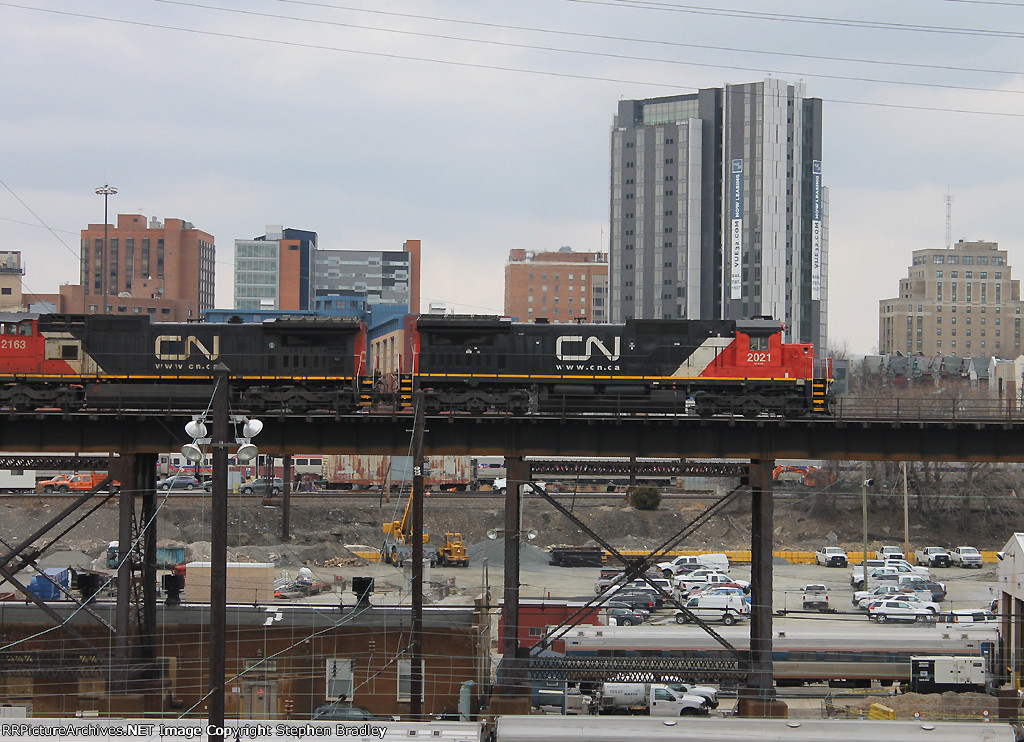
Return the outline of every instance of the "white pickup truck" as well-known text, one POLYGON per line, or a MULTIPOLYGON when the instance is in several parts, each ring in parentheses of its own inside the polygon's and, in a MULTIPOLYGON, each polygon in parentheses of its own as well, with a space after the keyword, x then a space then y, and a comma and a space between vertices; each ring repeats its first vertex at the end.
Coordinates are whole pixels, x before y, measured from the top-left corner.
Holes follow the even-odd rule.
POLYGON ((846 567, 848 564, 848 557, 844 549, 837 547, 824 547, 815 552, 815 559, 817 564, 829 567, 846 567))
POLYGON ((915 553, 915 560, 917 564, 929 567, 948 567, 952 566, 952 560, 949 551, 942 547, 930 546, 920 550, 915 553))
POLYGON ((702 567, 716 569, 720 571, 727 572, 730 567, 728 557, 725 553, 711 553, 713 554, 689 555, 680 555, 670 561, 658 563, 657 568, 666 577, 671 578, 688 568, 697 567, 702 567))
POLYGON ((699 589, 714 585, 736 584, 746 591, 749 587, 748 581, 734 579, 727 575, 713 570, 707 570, 701 569, 675 579, 675 587, 680 595, 686 596, 699 589))
POLYGON ((955 548, 951 553, 952 564, 958 566, 966 568, 975 567, 981 569, 984 563, 982 554, 974 547, 966 546, 961 546, 955 548))

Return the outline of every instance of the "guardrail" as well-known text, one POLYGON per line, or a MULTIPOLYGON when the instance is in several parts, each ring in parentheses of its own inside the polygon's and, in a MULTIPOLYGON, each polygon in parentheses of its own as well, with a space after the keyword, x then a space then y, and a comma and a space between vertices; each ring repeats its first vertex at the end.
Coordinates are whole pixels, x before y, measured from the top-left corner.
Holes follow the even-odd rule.
MULTIPOLYGON (((815 553, 808 551, 772 551, 773 557, 784 559, 792 564, 815 564, 815 553)), ((727 551, 718 553, 725 553, 729 560, 730 564, 750 564, 751 558, 751 551, 727 551)), ((685 555, 698 556, 709 552, 704 551, 682 550, 672 550, 665 555, 664 560, 668 561, 676 556, 685 555)), ((380 561, 380 554, 376 551, 357 551, 353 554, 369 561, 380 561)), ((863 562, 863 552, 847 552, 849 562, 848 566, 852 568, 863 562)), ((620 550, 621 555, 631 558, 638 558, 647 555, 649 551, 639 550, 620 550)), ((981 551, 985 564, 998 562, 996 551, 981 551)), ((603 563, 608 566, 616 566, 620 563, 608 553, 603 554, 603 563)), ((868 559, 875 559, 875 554, 872 552, 868 554, 868 559)))

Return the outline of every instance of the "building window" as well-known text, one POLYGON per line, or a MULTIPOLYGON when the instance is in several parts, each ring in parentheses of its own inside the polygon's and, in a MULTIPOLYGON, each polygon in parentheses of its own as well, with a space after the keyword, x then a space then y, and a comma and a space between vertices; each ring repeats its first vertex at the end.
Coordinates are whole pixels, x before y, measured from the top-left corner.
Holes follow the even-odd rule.
POLYGON ((349 658, 329 658, 326 662, 326 699, 331 700, 338 700, 345 696, 347 700, 353 699, 353 660, 349 658))
MULTIPOLYGON (((398 686, 397 701, 411 701, 411 679, 412 661, 405 659, 398 659, 398 686)), ((421 660, 421 676, 425 678, 425 661, 421 660)))

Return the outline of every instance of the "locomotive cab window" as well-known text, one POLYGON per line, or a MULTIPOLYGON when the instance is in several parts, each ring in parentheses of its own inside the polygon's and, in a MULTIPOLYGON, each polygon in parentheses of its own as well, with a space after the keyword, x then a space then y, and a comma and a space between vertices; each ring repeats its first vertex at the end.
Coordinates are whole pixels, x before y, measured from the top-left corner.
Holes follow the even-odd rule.
POLYGON ((749 346, 751 351, 770 351, 770 336, 749 336, 749 346))

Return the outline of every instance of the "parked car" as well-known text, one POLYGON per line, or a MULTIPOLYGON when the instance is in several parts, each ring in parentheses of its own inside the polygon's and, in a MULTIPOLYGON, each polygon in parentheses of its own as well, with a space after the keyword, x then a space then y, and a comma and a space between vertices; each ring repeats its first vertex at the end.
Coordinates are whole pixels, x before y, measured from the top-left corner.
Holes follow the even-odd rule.
POLYGON ((313 714, 313 720, 330 721, 351 721, 372 720, 380 718, 374 715, 368 710, 363 707, 351 705, 343 703, 322 705, 316 708, 313 714))
POLYGON ((868 559, 866 562, 856 563, 851 571, 850 585, 855 587, 858 581, 863 582, 863 573, 865 566, 869 574, 875 569, 885 566, 884 560, 872 559, 868 559))
POLYGON ((955 548, 951 553, 952 564, 958 566, 965 568, 975 567, 979 569, 983 567, 983 556, 975 547, 965 546, 961 546, 955 548))
POLYGON ((896 584, 887 583, 877 586, 870 590, 860 590, 853 592, 852 601, 852 606, 866 610, 869 603, 881 599, 888 597, 898 597, 902 594, 912 594, 912 589, 902 587, 896 584))
POLYGON ((172 490, 192 490, 202 488, 202 483, 195 476, 178 474, 156 482, 157 489, 165 491, 172 490))
MULTIPOLYGON (((741 619, 749 618, 751 608, 749 603, 741 596, 729 595, 701 595, 690 598, 685 604, 686 609, 692 614, 703 620, 719 620, 726 625, 732 625, 741 619)), ((691 618, 687 613, 680 611, 675 614, 675 621, 680 624, 690 623, 691 618)))
POLYGON ((710 553, 697 555, 682 555, 675 557, 672 561, 658 563, 657 568, 662 572, 664 576, 669 578, 694 568, 711 568, 726 573, 730 567, 728 557, 725 553, 710 553))
POLYGON ((641 591, 621 589, 615 590, 613 600, 627 605, 634 609, 638 608, 642 608, 648 611, 653 611, 655 607, 655 602, 651 595, 641 591))
POLYGON ((816 610, 824 612, 829 611, 829 591, 827 586, 822 584, 809 584, 804 587, 802 598, 802 606, 804 610, 816 610))
MULTIPOLYGON (((507 478, 502 477, 494 479, 491 485, 491 489, 502 495, 506 494, 507 490, 507 478)), ((520 488, 521 494, 534 494, 533 488, 529 487, 524 483, 520 488)), ((547 482, 534 481, 532 484, 540 488, 543 492, 547 492, 547 482)))
POLYGON ((639 607, 634 608, 625 602, 613 601, 608 601, 603 605, 608 609, 615 608, 626 609, 639 615, 645 621, 649 620, 651 614, 650 610, 639 607))
POLYGON ((921 575, 929 579, 931 575, 929 567, 915 565, 904 559, 888 559, 885 564, 886 567, 896 567, 902 573, 921 575))
POLYGON ((654 608, 660 608, 664 606, 665 597, 654 588, 647 585, 631 583, 624 586, 619 590, 614 591, 613 595, 613 599, 619 599, 618 596, 624 592, 629 593, 638 593, 648 596, 652 602, 654 608))
POLYGON ((912 606, 922 608, 934 615, 940 613, 940 606, 935 602, 925 600, 917 595, 913 594, 903 594, 901 595, 886 596, 875 600, 865 599, 863 602, 870 615, 871 607, 886 601, 902 601, 910 603, 912 606))
POLYGON ((888 546, 882 546, 876 553, 876 558, 880 560, 888 561, 892 559, 897 559, 901 560, 905 558, 903 552, 899 547, 886 545, 888 546))
POLYGON ((240 494, 271 494, 275 495, 283 492, 283 482, 281 478, 275 477, 262 477, 242 484, 239 488, 240 494))
MULTIPOLYGON (((927 570, 922 567, 913 567, 901 560, 895 560, 883 566, 868 571, 868 577, 869 583, 874 580, 885 580, 898 581, 901 576, 914 576, 922 580, 930 580, 930 574, 922 574, 919 570, 927 570)), ((855 568, 851 585, 857 590, 864 589, 863 573, 855 568)))
POLYGON ((610 607, 606 609, 606 614, 609 619, 614 619, 616 624, 622 626, 630 626, 639 625, 643 623, 645 619, 640 613, 629 608, 610 607))
POLYGON ((846 567, 848 564, 848 556, 843 548, 837 547, 824 547, 815 552, 816 563, 822 565, 829 567, 846 567))
POLYGON ((888 599, 872 604, 868 609, 868 618, 880 624, 890 621, 930 622, 935 620, 936 614, 927 608, 917 605, 911 601, 903 599, 888 599))
POLYGON ((694 571, 684 576, 677 577, 675 581, 675 587, 682 595, 686 595, 694 591, 713 584, 736 584, 745 589, 749 589, 749 582, 732 578, 728 575, 712 569, 705 569, 694 571))
POLYGON ((930 595, 932 601, 939 602, 944 601, 947 593, 946 584, 931 580, 915 580, 909 579, 914 576, 908 576, 901 579, 899 585, 909 587, 918 592, 927 591, 930 595))
POLYGON ((915 560, 917 564, 929 567, 948 567, 952 566, 952 559, 949 551, 941 547, 930 546, 917 551, 915 555, 915 560))
POLYGON ((948 623, 965 624, 995 622, 1001 620, 999 616, 987 609, 958 609, 939 616, 939 620, 948 623))

